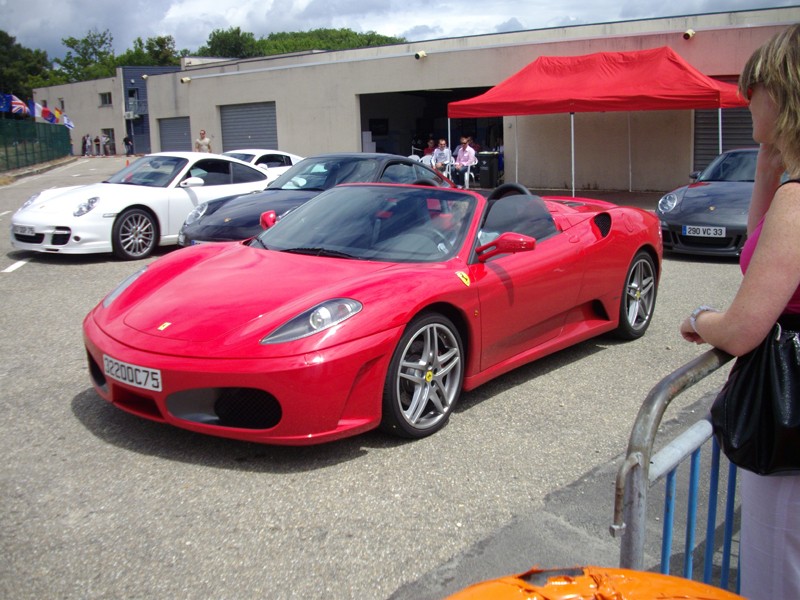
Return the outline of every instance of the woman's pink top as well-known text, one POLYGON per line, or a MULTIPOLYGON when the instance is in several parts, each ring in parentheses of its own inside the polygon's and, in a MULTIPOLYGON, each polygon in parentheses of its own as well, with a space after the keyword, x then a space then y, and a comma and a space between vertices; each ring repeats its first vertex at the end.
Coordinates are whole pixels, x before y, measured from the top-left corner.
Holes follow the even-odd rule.
MULTIPOLYGON (((762 218, 743 246, 740 258, 740 266, 743 273, 745 273, 748 267, 755 249, 758 243, 762 228, 764 219, 762 218)), ((784 313, 800 313, 800 286, 794 293, 783 312, 784 313)), ((791 180, 784 183, 800 183, 800 180, 791 180)))

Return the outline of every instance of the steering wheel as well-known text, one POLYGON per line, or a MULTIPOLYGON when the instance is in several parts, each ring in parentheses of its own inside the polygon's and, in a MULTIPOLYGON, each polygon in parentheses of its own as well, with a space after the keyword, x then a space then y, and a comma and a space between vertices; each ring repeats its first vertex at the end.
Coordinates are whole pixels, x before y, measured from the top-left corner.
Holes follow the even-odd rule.
POLYGON ((509 183, 505 183, 497 187, 487 196, 487 200, 493 200, 501 198, 508 195, 519 195, 519 194, 531 196, 532 194, 529 189, 520 184, 511 182, 509 183))
POLYGON ((438 249, 440 243, 443 243, 446 249, 442 254, 447 254, 451 252, 453 245, 443 233, 437 229, 433 228, 424 227, 416 229, 414 232, 428 237, 436 244, 438 249))

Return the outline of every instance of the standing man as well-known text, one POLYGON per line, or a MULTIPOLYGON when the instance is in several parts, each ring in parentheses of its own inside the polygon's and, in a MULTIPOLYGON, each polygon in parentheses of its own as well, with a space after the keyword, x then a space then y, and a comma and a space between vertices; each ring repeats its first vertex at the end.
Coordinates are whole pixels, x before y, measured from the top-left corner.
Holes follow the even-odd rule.
POLYGON ((199 132, 199 137, 195 141, 195 151, 199 152, 212 153, 211 140, 207 137, 205 129, 199 132))
POLYGON ((460 138, 461 144, 458 149, 452 172, 452 178, 459 188, 463 188, 465 184, 465 178, 468 168, 476 163, 476 159, 475 150, 468 145, 469 140, 465 135, 460 138))

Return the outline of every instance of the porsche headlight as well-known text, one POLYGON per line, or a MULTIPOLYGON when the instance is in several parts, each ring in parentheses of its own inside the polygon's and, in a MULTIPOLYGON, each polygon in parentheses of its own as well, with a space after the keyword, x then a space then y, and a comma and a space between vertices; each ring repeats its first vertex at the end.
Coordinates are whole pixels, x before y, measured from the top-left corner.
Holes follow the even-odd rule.
POLYGON ((208 208, 208 202, 203 202, 197 206, 190 212, 185 221, 183 225, 190 225, 195 222, 199 220, 203 217, 206 212, 208 208))
POLYGON ((99 197, 93 197, 79 204, 77 209, 73 213, 74 217, 79 217, 84 215, 91 211, 96 205, 99 200, 99 197))
POLYGON ((141 276, 147 269, 147 265, 141 269, 128 277, 119 284, 116 289, 107 295, 103 301, 103 306, 106 308, 121 294, 141 276))
POLYGON ((18 211, 22 211, 26 209, 34 203, 39 196, 40 196, 41 192, 38 192, 33 195, 24 202, 22 206, 18 209, 18 211))
POLYGON ((344 298, 338 298, 326 301, 300 314, 275 330, 261 340, 261 344, 273 344, 297 340, 330 328, 342 322, 360 312, 363 306, 356 300, 344 298))
POLYGON ((677 193, 671 192, 661 198, 658 203, 658 210, 662 213, 667 213, 675 209, 678 204, 680 199, 677 193))

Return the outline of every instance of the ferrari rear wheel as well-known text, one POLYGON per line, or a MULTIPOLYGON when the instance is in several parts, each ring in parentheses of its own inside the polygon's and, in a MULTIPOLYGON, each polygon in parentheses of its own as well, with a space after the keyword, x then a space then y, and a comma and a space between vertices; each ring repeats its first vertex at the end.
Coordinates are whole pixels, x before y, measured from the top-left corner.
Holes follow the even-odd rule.
POLYGON ((657 281, 655 264, 650 254, 645 251, 640 251, 634 258, 627 273, 620 306, 619 325, 615 333, 617 337, 627 340, 637 339, 645 333, 651 322, 657 294, 657 281))
POLYGON ((383 412, 381 428, 389 433, 408 438, 421 438, 433 434, 445 425, 460 394, 463 380, 463 346, 458 330, 451 321, 441 314, 427 313, 419 316, 410 323, 395 350, 386 379, 383 396, 383 412))
POLYGON ((158 233, 156 221, 152 215, 144 209, 132 208, 123 212, 115 221, 112 231, 112 246, 115 256, 124 260, 133 260, 145 258, 151 254, 157 245, 158 233))

